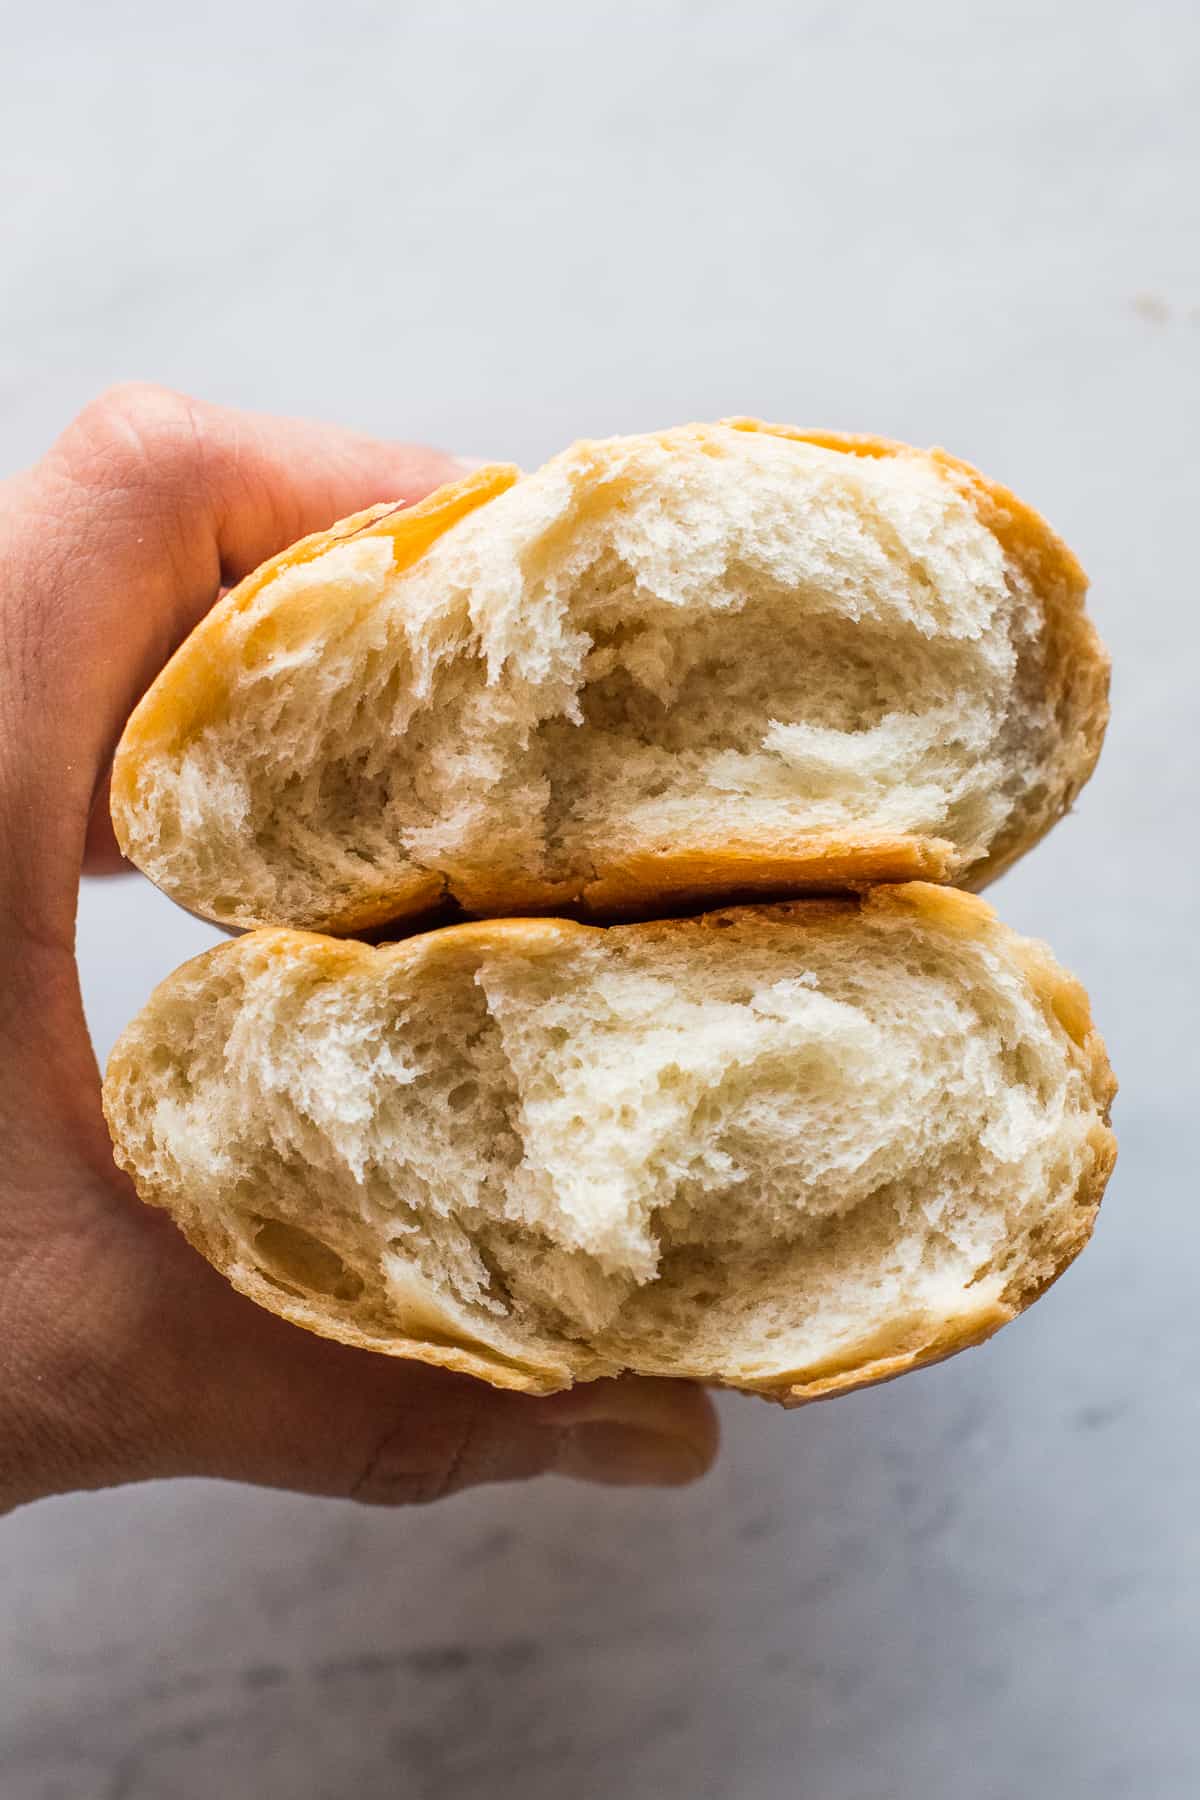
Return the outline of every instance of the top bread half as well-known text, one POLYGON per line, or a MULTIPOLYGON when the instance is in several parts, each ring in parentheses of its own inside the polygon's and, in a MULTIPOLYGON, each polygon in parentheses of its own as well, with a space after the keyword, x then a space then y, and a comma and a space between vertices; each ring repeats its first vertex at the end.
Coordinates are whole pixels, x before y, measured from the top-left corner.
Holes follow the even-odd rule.
POLYGON ((1096 762, 1107 717, 1108 659, 1083 608, 1086 580, 1076 560, 1039 517, 1007 491, 940 451, 738 420, 574 446, 531 475, 490 465, 412 507, 377 507, 302 542, 258 570, 217 605, 181 647, 132 715, 114 761, 111 810, 121 849, 170 895, 192 911, 230 926, 287 925, 344 934, 424 914, 446 901, 479 915, 574 910, 585 915, 649 912, 716 897, 787 894, 917 877, 978 887, 1034 844, 1069 807, 1096 762))

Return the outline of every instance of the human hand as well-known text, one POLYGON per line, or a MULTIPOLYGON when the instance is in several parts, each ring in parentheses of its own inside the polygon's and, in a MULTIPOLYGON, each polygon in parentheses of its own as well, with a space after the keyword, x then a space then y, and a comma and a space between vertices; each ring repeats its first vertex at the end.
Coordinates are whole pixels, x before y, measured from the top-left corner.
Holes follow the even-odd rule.
POLYGON ((432 1499, 476 1484, 554 1471, 602 1482, 678 1484, 701 1474, 715 1454, 715 1417, 703 1391, 677 1381, 600 1381, 545 1400, 498 1392, 474 1380, 326 1342, 276 1319, 234 1292, 184 1241, 167 1217, 143 1206, 113 1163, 80 996, 73 944, 79 876, 120 862, 107 823, 107 767, 128 713, 168 656, 220 591, 295 539, 382 499, 414 500, 462 471, 453 460, 427 449, 376 443, 325 427, 220 410, 151 387, 118 388, 85 410, 40 464, 0 485, 0 1046, 6 1072, 0 1099, 0 1511, 48 1493, 168 1475, 209 1475, 389 1504, 432 1499))

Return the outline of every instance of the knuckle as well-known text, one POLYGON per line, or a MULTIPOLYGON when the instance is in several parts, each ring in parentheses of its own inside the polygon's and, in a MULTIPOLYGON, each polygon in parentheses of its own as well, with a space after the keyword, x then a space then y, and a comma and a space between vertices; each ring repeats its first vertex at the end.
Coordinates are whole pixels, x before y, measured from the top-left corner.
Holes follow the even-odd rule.
POLYGON ((371 1505, 428 1505, 447 1497, 471 1483, 471 1452, 481 1420, 482 1405, 467 1396, 459 1403, 450 1405, 434 1417, 408 1418, 392 1426, 378 1439, 358 1478, 350 1485, 350 1498, 371 1505))
POLYGON ((72 474, 86 485, 137 491, 149 488, 159 493, 170 493, 194 472, 201 435, 197 428, 197 404, 175 391, 146 382, 123 382, 107 389, 80 412, 60 442, 72 474))
POLYGON ((167 388, 149 382, 131 381, 114 384, 102 392, 83 409, 76 422, 95 435, 124 440, 131 432, 140 436, 177 425, 180 416, 186 413, 189 403, 185 397, 167 388))

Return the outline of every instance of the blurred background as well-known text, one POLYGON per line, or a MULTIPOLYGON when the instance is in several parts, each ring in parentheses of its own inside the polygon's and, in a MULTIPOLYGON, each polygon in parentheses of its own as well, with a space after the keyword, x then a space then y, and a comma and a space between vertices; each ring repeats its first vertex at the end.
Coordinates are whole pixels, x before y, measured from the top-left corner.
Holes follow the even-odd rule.
MULTIPOLYGON (((623 4, 227 4, 181 9, 48 3, 1 9, 0 473, 33 459, 87 399, 113 380, 143 376, 223 402, 319 417, 532 466, 571 439, 741 412, 946 444, 1036 503, 1082 556, 1115 664, 1113 725, 1099 771, 1074 816, 993 892, 1009 923, 1046 937, 1089 986, 1119 1074, 1121 1159, 1093 1246, 1047 1300, 988 1346, 906 1382, 796 1414, 728 1397, 722 1465, 694 1492, 608 1494, 562 1482, 478 1491, 432 1510, 393 1515, 218 1484, 172 1483, 46 1502, 0 1524, 0 1791, 7 1800, 505 1800, 1042 1800, 1191 1800, 1200 1789, 1200 1440, 1197 1430, 1197 657, 1197 412, 1200 364, 1200 15, 1189 0, 907 0, 647 0, 623 4)), ((136 878, 86 886, 79 925, 84 988, 100 1057, 158 979, 211 936, 136 878)))

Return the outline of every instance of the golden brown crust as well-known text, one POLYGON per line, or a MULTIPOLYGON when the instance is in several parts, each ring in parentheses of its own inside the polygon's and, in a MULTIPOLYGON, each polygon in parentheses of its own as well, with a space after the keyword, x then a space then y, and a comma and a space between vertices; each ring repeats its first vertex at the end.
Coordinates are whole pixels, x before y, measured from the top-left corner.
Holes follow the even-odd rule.
POLYGON ((552 882, 526 875, 518 887, 506 873, 480 870, 450 879, 424 872, 378 901, 351 904, 300 927, 335 934, 347 934, 418 921, 440 902, 449 902, 482 919, 508 914, 562 913, 585 920, 615 920, 653 916, 667 910, 710 904, 766 903, 791 897, 850 890, 874 882, 951 881, 962 859, 947 839, 865 832, 857 837, 810 836, 784 841, 724 840, 718 844, 645 850, 598 862, 592 875, 552 882))
POLYGON ((775 1402, 789 1409, 893 1380, 906 1373, 947 1359, 962 1350, 978 1345, 1015 1317, 1017 1310, 999 1303, 946 1321, 917 1319, 889 1328, 845 1353, 838 1361, 783 1373, 760 1384, 732 1384, 738 1389, 775 1402))
MULTIPOLYGON (((801 922, 807 928, 860 913, 912 918, 930 928, 974 940, 992 940, 1006 958, 1019 964, 1048 1015, 1053 1015, 1075 1046, 1099 1115, 1091 1134, 1093 1158, 1065 1223, 1013 1277, 998 1299, 951 1316, 893 1318, 834 1358, 755 1379, 699 1367, 677 1372, 795 1406, 894 1378, 981 1342, 1030 1305, 1067 1268, 1088 1241, 1117 1152, 1108 1114, 1117 1087, 1083 987, 1040 946, 1008 930, 985 901, 960 890, 916 881, 847 895, 736 909, 739 919, 755 918, 772 927, 801 922)), ((121 1122, 110 1102, 126 1070, 136 1070, 137 1042, 126 1037, 114 1052, 105 1081, 105 1104, 118 1162, 130 1172, 144 1201, 167 1207, 195 1247, 247 1296, 296 1325, 362 1348, 445 1367, 519 1392, 547 1393, 619 1370, 581 1347, 556 1362, 516 1359, 442 1331, 420 1338, 365 1331, 351 1320, 328 1318, 250 1270, 233 1242, 194 1211, 181 1220, 178 1198, 152 1192, 121 1148, 121 1122)), ((468 922, 381 947, 283 929, 262 933, 253 941, 262 952, 285 958, 307 956, 330 977, 384 962, 401 967, 485 952, 550 953, 572 939, 605 929, 553 917, 468 922)), ((729 908, 697 917, 610 928, 663 935, 721 929, 729 908)), ((210 960, 246 950, 226 943, 204 953, 184 968, 198 969, 210 960)), ((164 994, 185 971, 177 971, 162 984, 164 994)))
POLYGON ((763 900, 786 898, 790 894, 839 889, 873 881, 948 880, 960 860, 953 845, 943 839, 865 833, 857 837, 814 837, 769 845, 727 840, 719 845, 636 853, 603 864, 582 891, 582 902, 590 913, 607 916, 620 911, 707 902, 722 896, 754 897, 763 900))

